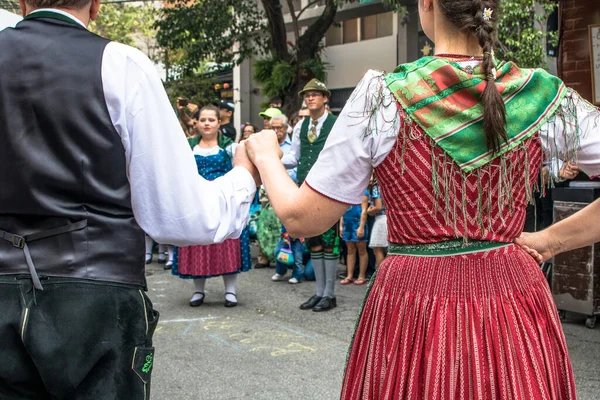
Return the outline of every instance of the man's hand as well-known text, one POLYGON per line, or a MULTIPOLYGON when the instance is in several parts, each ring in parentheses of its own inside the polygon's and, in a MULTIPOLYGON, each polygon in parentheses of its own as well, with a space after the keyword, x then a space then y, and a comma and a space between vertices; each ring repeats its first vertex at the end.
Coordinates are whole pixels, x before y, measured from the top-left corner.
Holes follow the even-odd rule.
POLYGON ((284 155, 280 148, 276 133, 272 130, 263 130, 251 136, 244 141, 248 155, 253 163, 258 164, 262 158, 277 157, 279 160, 284 155))
POLYGON ((580 168, 576 165, 575 164, 570 162, 566 162, 560 170, 559 173, 559 178, 566 180, 574 179, 579 173, 580 172, 580 168))
POLYGON ((260 175, 257 169, 248 156, 246 146, 245 147, 245 141, 238 144, 235 154, 234 163, 234 167, 240 166, 248 170, 252 175, 257 187, 261 185, 261 180, 260 175))
POLYGON ((538 231, 540 232, 531 233, 523 232, 520 237, 515 240, 515 243, 525 250, 529 254, 540 264, 543 262, 548 260, 554 256, 555 252, 552 242, 546 233, 546 231, 538 231))

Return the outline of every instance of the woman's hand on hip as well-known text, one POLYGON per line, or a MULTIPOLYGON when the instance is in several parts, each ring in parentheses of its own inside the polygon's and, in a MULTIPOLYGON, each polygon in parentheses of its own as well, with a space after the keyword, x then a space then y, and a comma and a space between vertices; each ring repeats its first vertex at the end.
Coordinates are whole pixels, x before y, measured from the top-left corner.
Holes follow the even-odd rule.
POLYGON ((518 245, 536 260, 540 264, 548 260, 554 256, 554 253, 550 238, 548 236, 546 231, 538 231, 540 232, 530 233, 524 232, 514 241, 518 245))

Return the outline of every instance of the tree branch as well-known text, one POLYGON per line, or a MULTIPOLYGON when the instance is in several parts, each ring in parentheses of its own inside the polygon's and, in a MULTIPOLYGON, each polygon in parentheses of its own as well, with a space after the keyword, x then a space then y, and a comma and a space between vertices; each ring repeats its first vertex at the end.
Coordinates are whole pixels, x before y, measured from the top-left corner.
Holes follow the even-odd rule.
POLYGON ((287 48, 287 35, 281 5, 279 0, 261 0, 264 7, 266 16, 269 23, 268 26, 271 44, 271 53, 275 56, 282 60, 289 61, 291 58, 287 48))
POLYGON ((298 44, 300 35, 299 32, 298 16, 295 15, 295 11, 294 7, 293 0, 287 0, 288 8, 289 6, 290 14, 292 19, 292 23, 295 37, 295 41, 296 47, 298 44))
POLYGON ((320 1, 318 0, 311 0, 307 5, 300 10, 297 16, 298 20, 300 17, 307 9, 316 4, 320 1))
POLYGON ((318 54, 320 47, 320 42, 327 32, 327 31, 334 22, 337 10, 337 5, 335 0, 327 0, 324 11, 315 22, 314 21, 299 39, 298 45, 298 60, 306 60, 314 57, 318 54))

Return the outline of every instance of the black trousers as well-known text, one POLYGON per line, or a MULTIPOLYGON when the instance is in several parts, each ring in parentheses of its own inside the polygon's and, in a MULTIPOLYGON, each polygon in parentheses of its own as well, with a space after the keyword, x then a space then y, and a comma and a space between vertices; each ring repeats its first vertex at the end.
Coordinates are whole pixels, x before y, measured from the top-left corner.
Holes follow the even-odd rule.
POLYGON ((44 291, 35 290, 29 276, 0 276, 0 399, 58 399, 81 400, 93 399, 102 400, 147 400, 150 395, 150 380, 154 355, 152 336, 158 320, 158 312, 154 311, 151 303, 141 287, 63 278, 43 278, 44 291))

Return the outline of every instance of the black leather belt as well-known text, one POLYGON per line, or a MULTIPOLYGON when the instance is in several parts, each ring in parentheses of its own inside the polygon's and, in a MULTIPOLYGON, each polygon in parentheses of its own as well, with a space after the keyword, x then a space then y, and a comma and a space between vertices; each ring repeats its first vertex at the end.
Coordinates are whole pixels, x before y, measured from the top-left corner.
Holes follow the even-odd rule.
POLYGON ((60 227, 23 236, 16 234, 0 230, 0 238, 1 238, 9 242, 16 248, 23 250, 28 268, 35 288, 39 290, 43 290, 42 286, 32 260, 30 252, 27 243, 62 234, 82 229, 87 226, 87 219, 85 219, 80 221, 60 227))

